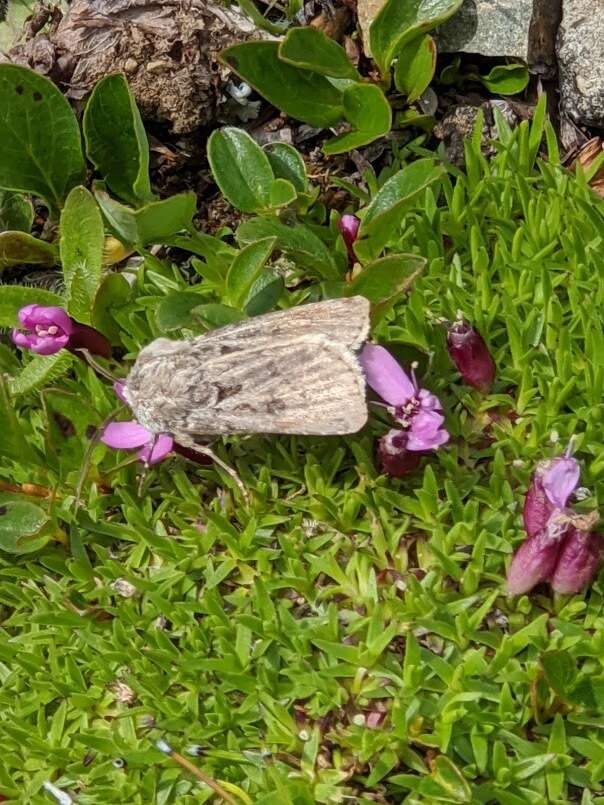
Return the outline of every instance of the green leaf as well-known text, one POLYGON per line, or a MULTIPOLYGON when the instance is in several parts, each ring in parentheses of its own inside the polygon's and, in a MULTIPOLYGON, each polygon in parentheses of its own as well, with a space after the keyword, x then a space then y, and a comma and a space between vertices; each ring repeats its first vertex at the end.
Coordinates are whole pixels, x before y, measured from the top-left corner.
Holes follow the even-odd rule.
POLYGON ((284 288, 283 278, 269 269, 261 273, 250 289, 248 296, 244 304, 245 313, 249 316, 254 316, 261 315, 273 309, 277 304, 280 298, 284 288))
POLYGON ((35 538, 47 523, 49 519, 47 514, 41 507, 27 501, 7 501, 0 504, 0 550, 12 554, 23 554, 38 550, 49 540, 45 537, 35 538))
POLYGON ((32 203, 21 195, 13 192, 0 190, 0 233, 6 231, 20 231, 30 233, 34 215, 32 203))
POLYGON ((576 663, 569 653, 562 651, 550 651, 545 653, 541 657, 541 663, 544 673, 545 679, 553 690, 562 698, 566 699, 575 681, 577 674, 576 663))
POLYGON ((304 70, 308 70, 323 75, 338 78, 360 79, 359 73, 349 60, 344 49, 336 42, 321 31, 311 26, 291 28, 279 46, 278 53, 279 59, 304 70))
POLYGON ((222 51, 221 58, 229 67, 272 104, 290 116, 316 127, 323 128, 332 126, 342 118, 342 93, 322 75, 295 67, 280 60, 278 56, 279 42, 247 42, 232 46, 222 51))
POLYGON ((209 303, 200 305, 193 310, 194 315, 209 329, 215 329, 241 320, 246 317, 242 312, 232 307, 218 303, 209 303))
POLYGON ((40 288, 17 286, 3 286, 0 293, 0 327, 12 328, 18 325, 18 321, 17 314, 20 308, 30 304, 36 304, 50 306, 63 306, 64 302, 63 298, 57 294, 40 288))
POLYGON ((335 137, 325 143, 323 149, 326 154, 342 153, 363 146, 388 133, 392 122, 392 114, 390 105, 381 89, 377 85, 357 83, 347 88, 343 94, 343 108, 346 119, 355 129, 350 132, 346 132, 335 137))
POLYGON ((271 202, 271 188, 275 178, 267 155, 251 136, 241 129, 227 127, 213 132, 208 139, 207 154, 213 176, 222 193, 233 206, 244 212, 252 213, 269 207, 271 202))
POLYGON ((283 33, 288 23, 273 23, 265 18, 260 12, 253 1, 254 0, 236 0, 239 6, 251 19, 257 27, 270 33, 277 36, 283 33))
POLYGON ((318 276, 324 279, 336 279, 340 277, 340 272, 330 251, 321 239, 308 227, 303 224, 296 222, 289 225, 273 217, 263 217, 254 218, 244 222, 239 227, 237 233, 237 241, 244 244, 251 243, 261 238, 272 237, 277 237, 277 248, 299 264, 311 270, 318 276))
POLYGON ((112 192, 133 205, 153 199, 149 176, 149 146, 140 113, 125 77, 121 74, 111 74, 100 80, 94 88, 87 103, 83 118, 83 130, 88 157, 103 177, 112 192))
POLYGON ((284 179, 290 182, 298 192, 306 192, 308 183, 306 168, 304 161, 298 151, 292 146, 286 143, 271 143, 263 147, 268 158, 275 177, 284 179))
POLYGON ((358 256, 367 259, 375 258, 389 239, 396 231, 401 222, 403 209, 429 186, 444 177, 444 168, 434 163, 432 159, 427 158, 418 160, 406 166, 385 182, 367 207, 359 231, 359 238, 354 246, 358 256))
POLYGON ((441 24, 449 18, 461 7, 463 0, 387 0, 372 22, 369 31, 369 41, 372 55, 384 77, 388 75, 390 67, 395 57, 405 44, 420 35, 428 32, 441 24))
POLYGON ((0 271, 5 268, 16 265, 37 265, 52 266, 58 262, 58 255, 56 247, 49 243, 22 231, 7 231, 0 233, 0 271))
POLYGON ((519 64, 512 64, 508 65, 498 65, 492 68, 488 74, 479 76, 480 80, 489 91, 495 93, 503 95, 511 95, 520 93, 525 89, 529 81, 529 72, 527 66, 519 64))
POLYGON ((270 191, 270 207, 273 209, 277 209, 291 204, 296 200, 297 194, 295 188, 292 183, 285 179, 278 178, 273 180, 270 191))
POLYGON ((9 395, 6 378, 0 373, 0 432, 2 436, 0 440, 0 456, 13 460, 22 465, 26 463, 38 464, 36 455, 26 438, 20 420, 16 415, 14 402, 9 395))
POLYGON ((111 343, 117 345, 121 344, 121 330, 114 317, 113 313, 127 302, 131 294, 131 287, 125 277, 118 273, 110 273, 104 276, 95 296, 92 311, 92 325, 109 339, 111 343))
POLYGON ((394 73, 394 81, 398 91, 405 94, 409 105, 419 99, 431 82, 436 68, 437 50, 435 41, 431 36, 425 35, 409 42, 399 51, 394 73))
POLYGON ((14 396, 25 394, 46 386, 67 372, 72 367, 74 358, 69 352, 63 350, 55 354, 47 356, 34 355, 17 375, 10 379, 9 384, 10 393, 14 396))
POLYGON ((0 64, 0 130, 2 134, 2 146, 0 150, 0 187, 41 197, 47 202, 52 214, 56 214, 70 190, 83 181, 85 171, 80 132, 76 118, 67 100, 51 81, 30 69, 11 64, 0 64))
POLYGON ((181 193, 160 201, 151 202, 136 210, 122 204, 109 196, 100 186, 96 185, 94 189, 95 197, 109 226, 120 240, 127 245, 141 247, 152 244, 160 244, 172 238, 179 233, 189 229, 192 225, 192 219, 196 211, 196 197, 194 192, 181 193))
POLYGON ((380 304, 395 298, 410 288, 413 281, 425 266, 425 260, 419 256, 407 254, 394 254, 377 260, 365 266, 347 287, 347 295, 361 295, 368 299, 375 304, 380 304))
POLYGON ((275 247, 276 238, 275 236, 254 241, 242 249, 232 262, 226 278, 226 297, 228 302, 235 307, 240 307, 248 295, 251 288, 260 275, 267 260, 275 247))
POLYGON ((191 191, 171 196, 164 200, 152 202, 137 210, 134 215, 137 229, 138 245, 144 246, 154 244, 159 244, 179 233, 188 230, 192 225, 192 220, 196 212, 197 202, 195 193, 191 191))
POLYGON ((102 217, 98 205, 90 192, 85 187, 76 187, 70 193, 61 214, 60 223, 60 252, 65 282, 65 290, 68 313, 81 323, 90 324, 93 302, 101 281, 102 273, 104 238, 104 229, 102 217))
POLYGON ((199 294, 191 292, 176 291, 165 296, 161 301, 158 306, 156 314, 156 321, 159 328, 162 332, 167 332, 192 326, 195 322, 195 318, 192 313, 194 309, 200 306, 201 298, 199 294))
POLYGON ((574 687, 568 696, 568 700, 573 703, 578 704, 589 710, 604 714, 604 679, 600 678, 582 678, 574 687))

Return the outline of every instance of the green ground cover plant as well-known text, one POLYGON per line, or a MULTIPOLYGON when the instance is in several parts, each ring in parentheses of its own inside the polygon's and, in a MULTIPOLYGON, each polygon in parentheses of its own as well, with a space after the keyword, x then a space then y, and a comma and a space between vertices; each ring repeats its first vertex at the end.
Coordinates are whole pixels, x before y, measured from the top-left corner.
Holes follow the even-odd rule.
MULTIPOLYGON (((140 348, 159 335, 180 338, 265 311, 355 292, 372 301, 372 339, 389 348, 441 400, 451 441, 401 480, 381 473, 375 458, 376 441, 391 426, 387 413, 376 407, 368 428, 351 438, 231 436, 215 447, 221 458, 237 470, 250 495, 247 503, 228 474, 174 454, 144 473, 135 455, 110 449, 97 440, 104 423, 125 413, 109 381, 66 349, 47 357, 0 346, 0 603, 3 609, 0 636, 0 792, 11 802, 47 803, 46 780, 72 794, 78 803, 219 802, 217 792, 156 747, 164 739, 236 802, 269 805, 327 803, 601 803, 604 775, 604 648, 602 575, 576 596, 554 595, 545 585, 518 597, 506 596, 505 579, 513 551, 523 542, 522 503, 537 462, 560 455, 571 437, 582 472, 579 512, 596 510, 604 492, 603 414, 604 336, 602 327, 604 203, 589 190, 587 176, 564 171, 544 104, 513 132, 500 117, 493 160, 480 153, 481 121, 466 146, 466 170, 460 171, 417 140, 394 152, 379 176, 366 171, 362 189, 341 181, 361 222, 352 260, 338 230, 339 213, 325 207, 293 148, 258 148, 245 133, 228 128, 211 135, 207 153, 217 182, 227 199, 244 213, 238 229, 210 237, 196 229, 190 200, 181 216, 154 215, 158 204, 173 213, 179 201, 153 198, 146 167, 146 139, 123 79, 96 88, 83 120, 89 175, 80 151, 71 148, 68 172, 56 156, 29 186, 2 178, 16 232, 32 228, 23 192, 43 195, 59 231, 48 241, 65 276, 62 294, 16 286, 0 287, 0 326, 11 328, 24 304, 61 305, 75 320, 100 330, 113 346, 112 360, 97 356, 95 364, 123 378, 140 348), (445 321, 460 312, 483 334, 496 363, 496 377, 489 395, 465 386, 447 354, 445 321), (108 236, 143 259, 130 281, 105 263, 108 236), (98 99, 121 115, 124 147, 107 153, 104 116, 93 126, 98 99), (123 157, 134 170, 116 169, 123 157)), ((0 92, 13 92, 25 78, 0 75, 0 92)), ((62 117, 76 144, 78 129, 62 117)))

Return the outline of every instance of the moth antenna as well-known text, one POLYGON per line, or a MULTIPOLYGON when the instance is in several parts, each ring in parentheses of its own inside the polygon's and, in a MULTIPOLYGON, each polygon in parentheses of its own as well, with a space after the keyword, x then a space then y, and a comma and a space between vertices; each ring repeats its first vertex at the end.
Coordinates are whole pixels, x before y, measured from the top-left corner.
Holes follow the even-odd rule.
POLYGON ((223 469, 236 483, 246 503, 249 505, 250 501, 249 493, 235 470, 219 458, 209 447, 197 444, 193 441, 175 434, 176 441, 198 453, 209 457, 215 463, 223 469))
POLYGON ((112 383, 120 380, 120 379, 101 366, 92 355, 88 349, 79 347, 74 350, 74 352, 81 354, 89 365, 101 376, 111 381, 112 383))

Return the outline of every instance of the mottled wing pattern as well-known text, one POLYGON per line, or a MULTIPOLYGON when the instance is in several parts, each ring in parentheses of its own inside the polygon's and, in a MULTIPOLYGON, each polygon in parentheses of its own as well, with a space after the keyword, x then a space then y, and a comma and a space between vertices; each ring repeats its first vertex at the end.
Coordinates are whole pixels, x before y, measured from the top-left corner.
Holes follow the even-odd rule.
POLYGON ((218 329, 202 337, 208 342, 219 342, 227 344, 246 342, 253 338, 256 344, 269 343, 302 334, 312 333, 325 335, 330 340, 346 346, 353 350, 359 348, 369 334, 369 300, 360 296, 356 296, 313 303, 285 310, 273 312, 218 329))
POLYGON ((367 409, 364 377, 353 350, 366 338, 368 327, 368 305, 353 298, 302 307, 253 319, 188 341, 176 342, 160 339, 142 350, 127 381, 126 391, 137 419, 152 431, 199 435, 242 433, 344 434, 358 431, 367 421, 367 409), (304 316, 297 316, 299 311, 311 311, 304 316))

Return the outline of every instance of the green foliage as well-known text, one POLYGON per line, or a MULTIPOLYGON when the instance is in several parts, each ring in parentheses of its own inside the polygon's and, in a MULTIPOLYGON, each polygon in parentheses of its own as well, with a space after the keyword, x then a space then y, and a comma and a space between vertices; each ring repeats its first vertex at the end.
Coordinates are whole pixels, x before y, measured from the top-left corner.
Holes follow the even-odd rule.
POLYGON ((373 20, 369 32, 369 39, 372 55, 383 76, 387 76, 391 65, 396 55, 402 51, 405 45, 422 34, 427 33, 450 18, 461 7, 461 0, 411 0, 403 3, 398 0, 387 0, 373 20))
POLYGON ((70 193, 61 214, 60 225, 60 254, 65 284, 66 310, 78 321, 89 324, 94 299, 101 281, 104 243, 104 229, 100 210, 92 194, 85 187, 76 187, 70 193))
MULTIPOLYGON (((19 357, 0 347, 0 601, 3 605, 0 792, 14 801, 43 803, 42 781, 49 779, 84 803, 210 802, 213 793, 154 746, 160 736, 181 753, 198 744, 193 762, 240 802, 270 805, 343 802, 484 803, 598 802, 604 777, 603 574, 577 596, 552 598, 545 589, 511 600, 504 591, 505 568, 524 535, 520 509, 530 476, 538 460, 557 454, 572 434, 590 498, 583 505, 596 509, 604 496, 602 429, 604 380, 603 267, 604 203, 589 190, 585 175, 571 176, 560 167, 557 145, 541 101, 532 120, 512 131, 498 114, 496 156, 488 162, 480 151, 482 121, 467 144, 465 171, 441 164, 416 141, 392 153, 381 175, 365 172, 363 188, 355 188, 362 224, 352 267, 335 226, 338 214, 317 201, 303 165, 290 147, 260 148, 232 131, 214 140, 229 156, 246 147, 264 177, 254 184, 241 159, 239 183, 253 200, 231 242, 195 231, 191 195, 126 207, 98 185, 94 197, 77 186, 62 209, 61 246, 66 266, 99 259, 99 205, 108 227, 138 249, 144 261, 134 278, 105 273, 89 287, 90 320, 118 344, 111 370, 124 377, 140 349, 158 336, 187 337, 259 312, 340 294, 363 293, 373 301, 373 339, 388 346, 442 402, 452 441, 403 480, 380 476, 374 460, 375 441, 391 424, 379 407, 364 432, 344 438, 234 436, 213 445, 221 458, 237 470, 250 493, 249 505, 220 466, 199 466, 176 454, 144 473, 134 456, 98 445, 98 431, 119 406, 110 383, 70 355, 19 357), (498 365, 495 388, 486 398, 464 386, 446 354, 441 319, 453 319, 459 309, 485 335, 498 365), (175 250, 161 258, 146 251, 149 242, 164 242, 175 250), (74 224, 81 205, 82 233, 74 224)), ((65 305, 67 297, 28 287, 4 286, 0 295, 0 327, 15 326, 17 309, 32 302, 65 305)))
POLYGON ((344 152, 367 145, 379 137, 389 133, 392 121, 391 108, 381 89, 374 85, 357 83, 346 88, 343 93, 342 100, 345 118, 352 126, 354 130, 339 135, 328 141, 324 146, 324 152, 329 155, 344 152))
POLYGON ((61 207, 69 191, 83 180, 84 168, 80 134, 76 118, 68 102, 50 80, 29 69, 11 64, 0 64, 0 127, 3 139, 0 151, 0 188, 39 196, 45 200, 54 215, 61 207))
POLYGON ((26 233, 30 232, 33 221, 33 206, 30 201, 19 194, 0 190, 0 233, 7 231, 21 231, 26 233))
POLYGON ((358 72, 349 60, 344 49, 320 30, 310 27, 293 27, 287 34, 281 43, 278 50, 279 59, 299 68, 312 71, 319 74, 336 78, 349 79, 355 80, 360 78, 358 72))
POLYGON ((413 39, 399 51, 394 73, 394 82, 398 91, 406 94, 409 105, 419 99, 431 82, 435 72, 437 53, 436 44, 433 38, 427 35, 413 39))
POLYGON ((0 233, 0 271, 6 267, 23 264, 51 266, 57 263, 58 256, 57 250, 54 246, 23 231, 6 231, 0 233))
POLYGON ((153 197, 149 176, 149 146, 140 113, 123 74, 112 74, 100 80, 95 86, 87 103, 83 120, 83 130, 88 157, 114 193, 127 202, 134 205, 150 201, 153 197))

